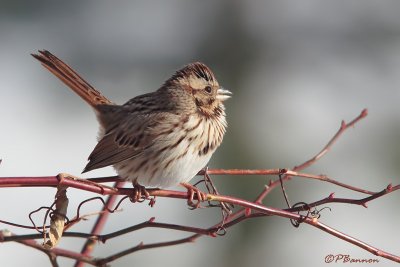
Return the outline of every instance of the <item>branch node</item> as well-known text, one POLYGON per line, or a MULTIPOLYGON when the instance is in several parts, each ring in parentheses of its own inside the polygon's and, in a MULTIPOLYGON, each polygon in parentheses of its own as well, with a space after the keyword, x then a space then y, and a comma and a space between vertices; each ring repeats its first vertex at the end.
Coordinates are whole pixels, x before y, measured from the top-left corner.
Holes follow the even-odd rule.
POLYGON ((393 186, 391 182, 387 187, 387 189, 386 187, 387 192, 391 192, 393 188, 393 186))
POLYGON ((288 169, 284 168, 280 169, 279 170, 279 175, 283 175, 287 173, 288 171, 288 169))
POLYGON ((343 120, 341 122, 340 130, 344 130, 347 126, 346 122, 343 120))
POLYGON ((0 231, 0 243, 4 242, 4 237, 8 237, 12 235, 10 231, 6 229, 4 229, 0 231))
POLYGON ((366 109, 363 109, 360 115, 360 118, 363 118, 367 116, 368 114, 368 109, 364 108, 366 109))
POLYGON ((251 215, 252 210, 249 208, 245 208, 245 216, 248 217, 251 215))
MULTIPOLYGON (((196 239, 196 238, 197 237, 193 236, 189 238, 188 237, 188 242, 193 243, 195 243, 196 239)), ((214 232, 215 234, 217 233, 215 232, 214 232)))
POLYGON ((151 198, 150 197, 148 205, 152 208, 153 208, 156 202, 156 197, 155 196, 151 198))

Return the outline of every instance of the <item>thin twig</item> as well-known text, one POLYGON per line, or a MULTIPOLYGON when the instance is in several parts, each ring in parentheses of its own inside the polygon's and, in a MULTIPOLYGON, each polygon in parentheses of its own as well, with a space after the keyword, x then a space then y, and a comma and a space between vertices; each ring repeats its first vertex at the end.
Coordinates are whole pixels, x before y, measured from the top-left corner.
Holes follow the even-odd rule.
MULTIPOLYGON (((254 203, 261 204, 264 198, 274 189, 282 182, 288 180, 293 176, 300 176, 298 171, 302 170, 314 163, 324 156, 331 148, 343 133, 350 127, 354 127, 356 123, 357 123, 368 115, 367 109, 363 109, 357 117, 347 124, 343 120, 339 129, 336 133, 325 146, 322 150, 310 159, 299 165, 294 167, 293 170, 287 170, 288 174, 280 179, 274 181, 270 180, 269 184, 265 186, 256 198, 254 203)), ((302 177, 324 181, 328 182, 359 192, 368 194, 373 195, 375 192, 368 191, 363 189, 354 187, 337 181, 329 178, 323 175, 307 175, 303 174, 302 177)), ((263 175, 278 175, 283 171, 280 169, 275 169, 273 170, 256 170, 252 172, 247 172, 246 170, 242 170, 243 174, 245 172, 250 174, 257 175, 263 173, 263 175)), ((239 210, 227 217, 227 221, 232 220, 241 216, 246 213, 246 209, 239 209, 239 210)), ((228 172, 220 173, 217 171, 213 173, 212 170, 208 170, 208 173, 213 174, 226 174, 239 173, 238 171, 232 170, 228 170, 228 172)))
MULTIPOLYGON (((307 206, 312 207, 320 206, 321 205, 331 203, 340 203, 358 205, 365 207, 367 207, 367 203, 371 201, 400 189, 400 185, 396 185, 396 186, 389 185, 388 187, 383 190, 372 195, 364 198, 359 199, 339 198, 335 198, 332 194, 325 198, 321 200, 307 204, 307 206)), ((296 212, 301 211, 306 209, 307 208, 303 205, 288 209, 285 210, 292 212, 296 212)))
MULTIPOLYGON (((132 189, 122 188, 120 183, 113 188, 97 184, 100 183, 114 181, 122 182, 118 177, 110 177, 94 178, 87 182, 67 178, 59 179, 55 176, 39 177, 5 177, 0 180, 0 187, 41 186, 54 187, 61 184, 67 186, 104 195, 111 195, 92 230, 91 234, 68 232, 64 232, 64 237, 71 236, 88 238, 88 242, 82 250, 81 254, 56 248, 49 251, 32 240, 34 235, 41 238, 41 234, 21 236, 13 240, 34 247, 42 251, 48 255, 53 266, 57 266, 57 256, 63 256, 78 260, 75 266, 81 266, 83 262, 95 265, 103 265, 123 256, 140 250, 158 247, 169 246, 193 241, 204 235, 215 236, 216 232, 223 223, 225 228, 236 224, 246 219, 264 216, 278 216, 300 221, 313 226, 339 238, 362 248, 376 255, 395 261, 400 263, 400 257, 385 252, 319 222, 316 217, 309 217, 294 213, 328 203, 341 203, 354 204, 366 206, 367 202, 400 189, 400 185, 394 186, 389 185, 386 189, 379 192, 374 192, 355 187, 339 182, 324 175, 307 174, 298 172, 314 163, 327 153, 344 131, 355 124, 367 115, 367 111, 363 110, 359 116, 349 123, 342 122, 340 129, 322 150, 312 158, 290 170, 285 170, 283 180, 287 180, 291 177, 296 176, 318 180, 335 184, 348 189, 370 195, 361 199, 353 199, 335 198, 331 196, 316 202, 286 210, 272 208, 262 205, 262 200, 280 183, 276 181, 271 181, 258 196, 254 202, 247 201, 229 196, 207 194, 207 200, 234 204, 243 207, 238 211, 230 215, 226 219, 211 227, 206 229, 162 223, 156 223, 152 220, 105 235, 100 235, 108 214, 108 207, 113 206, 115 199, 118 195, 129 195, 132 189), (186 238, 171 241, 148 244, 141 243, 136 246, 102 259, 96 260, 88 256, 93 249, 95 240, 103 241, 147 227, 156 227, 196 233, 186 238), (23 237, 31 239, 23 241, 23 237)), ((252 175, 276 175, 280 173, 280 169, 264 170, 217 170, 207 170, 207 174, 252 175)), ((188 197, 186 192, 181 192, 168 190, 148 189, 149 195, 156 196, 184 199, 188 197)), ((8 237, 0 234, 0 241, 6 242, 8 237)), ((200 171, 198 175, 204 175, 200 171)))
MULTIPOLYGON (((69 232, 64 232, 63 237, 72 237, 89 238, 96 241, 106 242, 109 239, 113 238, 135 231, 146 228, 161 228, 182 231, 195 233, 203 235, 210 235, 218 230, 218 225, 206 229, 184 226, 173 224, 154 222, 154 218, 149 219, 151 220, 111 233, 102 235, 98 234, 97 235, 89 233, 69 232)), ((373 200, 400 189, 400 185, 392 186, 390 184, 387 188, 369 197, 358 199, 353 199, 335 198, 331 195, 319 201, 307 204, 308 207, 314 208, 321 205, 329 203, 342 203, 366 206, 366 203, 373 200)), ((5 236, 2 241, 5 242, 33 239, 38 239, 42 238, 42 234, 29 234, 27 235, 21 235, 5 236)), ((307 209, 307 207, 303 205, 289 209, 285 209, 285 211, 293 213, 294 212, 303 211, 307 209)), ((218 195, 208 195, 209 198, 214 200, 218 198, 218 195)), ((229 224, 236 219, 231 218, 229 224)), ((253 202, 244 201, 244 203, 251 203, 253 202)), ((262 213, 264 216, 269 214, 262 213)), ((232 197, 226 196, 228 199, 232 197)))
MULTIPOLYGON (((94 265, 93 261, 90 257, 86 257, 78 253, 71 251, 63 249, 58 248, 48 249, 45 248, 40 244, 33 240, 21 240, 16 242, 33 248, 43 252, 44 253, 51 259, 55 259, 57 257, 64 257, 81 261, 89 264, 94 265)), ((11 236, 15 234, 9 232, 5 235, 4 231, 0 231, 0 240, 7 237, 7 236, 11 236)), ((56 261, 52 260, 53 264, 56 261)))
MULTIPOLYGON (((400 257, 378 249, 366 243, 334 229, 320 222, 314 218, 309 218, 296 214, 277 209, 267 207, 243 200, 227 196, 218 195, 213 197, 212 201, 218 201, 235 204, 259 212, 240 216, 224 224, 226 228, 230 227, 245 219, 263 216, 277 215, 281 217, 284 217, 295 220, 301 220, 305 223, 318 228, 341 239, 351 243, 376 255, 389 259, 393 261, 400 262, 400 257)), ((196 234, 186 238, 165 242, 159 242, 151 244, 147 244, 141 243, 138 245, 97 261, 101 265, 110 262, 119 258, 138 251, 152 248, 170 246, 194 241, 203 234, 196 234)), ((217 229, 220 223, 208 229, 217 229)), ((397 185, 395 190, 399 189, 397 185)))
MULTIPOLYGON (((116 201, 118 197, 117 195, 110 195, 106 201, 106 205, 103 208, 91 231, 92 236, 93 235, 99 235, 104 227, 105 224, 109 215, 109 214, 108 210, 113 206, 116 201)), ((81 254, 87 257, 90 256, 95 246, 95 241, 91 239, 87 239, 81 251, 81 254)), ((74 266, 77 267, 81 267, 85 264, 84 263, 83 261, 77 260, 74 266)), ((118 187, 123 186, 124 182, 116 182, 113 187, 118 187)))
MULTIPOLYGON (((286 175, 281 180, 272 181, 266 186, 258 196, 255 201, 257 203, 261 203, 264 198, 277 186, 283 181, 289 180, 293 176, 299 176, 298 172, 308 167, 313 164, 325 155, 331 148, 336 142, 343 133, 350 127, 354 127, 356 123, 357 123, 368 115, 367 109, 363 109, 359 115, 349 123, 346 124, 343 120, 339 129, 336 133, 329 141, 322 150, 310 159, 299 165, 295 166, 292 170, 288 170, 286 175)), ((358 188, 330 179, 326 176, 322 175, 305 175, 305 174, 300 177, 320 180, 335 184, 351 190, 372 195, 376 192, 369 191, 358 188)), ((244 212, 244 210, 240 210, 236 213, 240 214, 244 212)), ((280 170, 278 170, 277 176, 280 170)))
MULTIPOLYGON (((214 195, 208 194, 207 199, 211 201, 216 201, 234 204, 254 211, 254 213, 248 214, 244 217, 255 217, 261 214, 269 216, 274 215, 291 219, 300 220, 300 219, 305 223, 309 224, 362 248, 383 257, 400 262, 400 258, 391 254, 379 250, 365 243, 340 232, 321 223, 312 218, 306 218, 301 215, 282 210, 263 206, 259 204, 228 196, 214 195)), ((109 239, 131 231, 147 227, 156 227, 186 231, 197 231, 195 237, 210 233, 210 229, 214 231, 216 230, 219 224, 210 228, 207 230, 196 229, 192 227, 188 227, 158 223, 154 223, 150 222, 135 226, 135 227, 124 229, 108 235, 104 235, 103 238, 109 239)), ((146 245, 140 245, 104 259, 101 262, 114 259, 132 252, 144 249, 157 247, 175 244, 179 244, 188 240, 193 240, 193 236, 188 239, 168 242, 164 242, 146 245)), ((372 200, 396 190, 400 189, 400 185, 395 186, 389 186, 384 190, 374 195, 361 200, 352 200, 353 203, 360 202, 360 203, 372 200)), ((84 259, 84 263, 90 258, 82 254, 78 254, 80 256, 79 260, 84 259)), ((240 218, 235 219, 225 223, 225 227, 233 225, 233 222, 240 218)), ((55 254, 58 256, 63 256, 62 252, 61 254, 55 254)), ((64 236, 68 236, 68 233, 64 233, 64 236)), ((93 241, 98 239, 94 236, 93 241)), ((180 195, 179 191, 176 195, 180 195)), ((8 238, 4 237, 4 241, 8 238)), ((101 241, 101 236, 98 237, 101 241)), ((352 201, 346 201, 350 203, 352 201)))
POLYGON ((302 170, 308 167, 325 155, 331 148, 333 145, 339 138, 348 128, 352 127, 362 119, 366 117, 368 115, 368 111, 367 109, 363 109, 359 115, 354 119, 351 122, 347 123, 343 120, 339 129, 337 132, 322 150, 313 157, 300 165, 294 167, 293 170, 296 171, 302 170))
MULTIPOLYGON (((331 183, 344 188, 358 192, 371 195, 377 192, 375 192, 359 188, 334 180, 325 175, 318 175, 306 173, 302 173, 292 170, 279 169, 261 169, 257 170, 249 169, 211 169, 207 171, 216 175, 259 175, 263 176, 268 175, 279 175, 284 170, 285 170, 285 175, 282 179, 289 179, 286 177, 299 177, 327 182, 331 183)), ((43 176, 41 177, 0 177, 0 188, 5 187, 57 187, 58 183, 57 176, 43 176)), ((65 178, 63 181, 63 185, 73 188, 104 195, 111 195, 115 194, 120 195, 127 195, 127 192, 132 192, 119 187, 110 188, 108 187, 100 187, 96 185, 87 184, 71 179, 65 178)), ((156 189, 148 189, 150 194, 156 196, 162 196, 162 190, 156 189)), ((279 185, 279 181, 269 183, 269 187, 274 187, 279 185)))

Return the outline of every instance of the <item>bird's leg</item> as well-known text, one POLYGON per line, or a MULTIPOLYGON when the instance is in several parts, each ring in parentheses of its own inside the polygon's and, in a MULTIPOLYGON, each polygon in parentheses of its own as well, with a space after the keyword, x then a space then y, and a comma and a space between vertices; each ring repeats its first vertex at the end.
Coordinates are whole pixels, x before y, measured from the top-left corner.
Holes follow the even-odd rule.
POLYGON ((198 188, 187 183, 181 183, 181 185, 187 189, 188 193, 188 197, 187 202, 191 209, 196 209, 201 207, 201 202, 203 202, 207 200, 207 194, 199 190, 198 188))
POLYGON ((139 184, 135 181, 132 182, 133 187, 133 191, 131 196, 130 197, 131 202, 135 203, 136 202, 142 202, 147 199, 150 199, 150 195, 148 191, 147 191, 145 187, 139 184))

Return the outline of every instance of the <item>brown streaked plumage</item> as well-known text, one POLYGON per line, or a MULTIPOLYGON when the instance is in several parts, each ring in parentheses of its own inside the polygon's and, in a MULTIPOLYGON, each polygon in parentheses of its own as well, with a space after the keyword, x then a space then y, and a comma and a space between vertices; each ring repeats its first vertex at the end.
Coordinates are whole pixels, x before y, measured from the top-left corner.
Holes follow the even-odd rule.
POLYGON ((89 84, 65 63, 47 51, 39 51, 39 54, 32 54, 44 66, 94 108, 100 124, 99 141, 89 157, 89 162, 82 172, 113 165, 120 177, 130 180, 143 186, 166 187, 187 182, 200 170, 205 166, 216 149, 221 143, 226 130, 226 122, 223 101, 230 97, 230 92, 221 88, 211 70, 205 65, 199 62, 191 63, 179 70, 156 91, 134 97, 123 105, 115 105, 89 84))

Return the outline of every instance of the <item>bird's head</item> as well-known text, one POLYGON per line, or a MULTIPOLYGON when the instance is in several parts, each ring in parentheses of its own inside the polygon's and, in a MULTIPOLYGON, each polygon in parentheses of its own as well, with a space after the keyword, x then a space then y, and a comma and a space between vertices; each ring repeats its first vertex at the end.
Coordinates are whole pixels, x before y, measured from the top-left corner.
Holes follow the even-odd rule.
POLYGON ((211 117, 217 115, 222 115, 224 108, 222 102, 231 97, 231 92, 221 87, 210 69, 205 64, 198 62, 189 64, 179 70, 169 79, 165 82, 163 88, 171 88, 170 92, 174 95, 175 94, 186 101, 188 105, 195 107, 197 112, 199 112, 203 115, 211 117))

